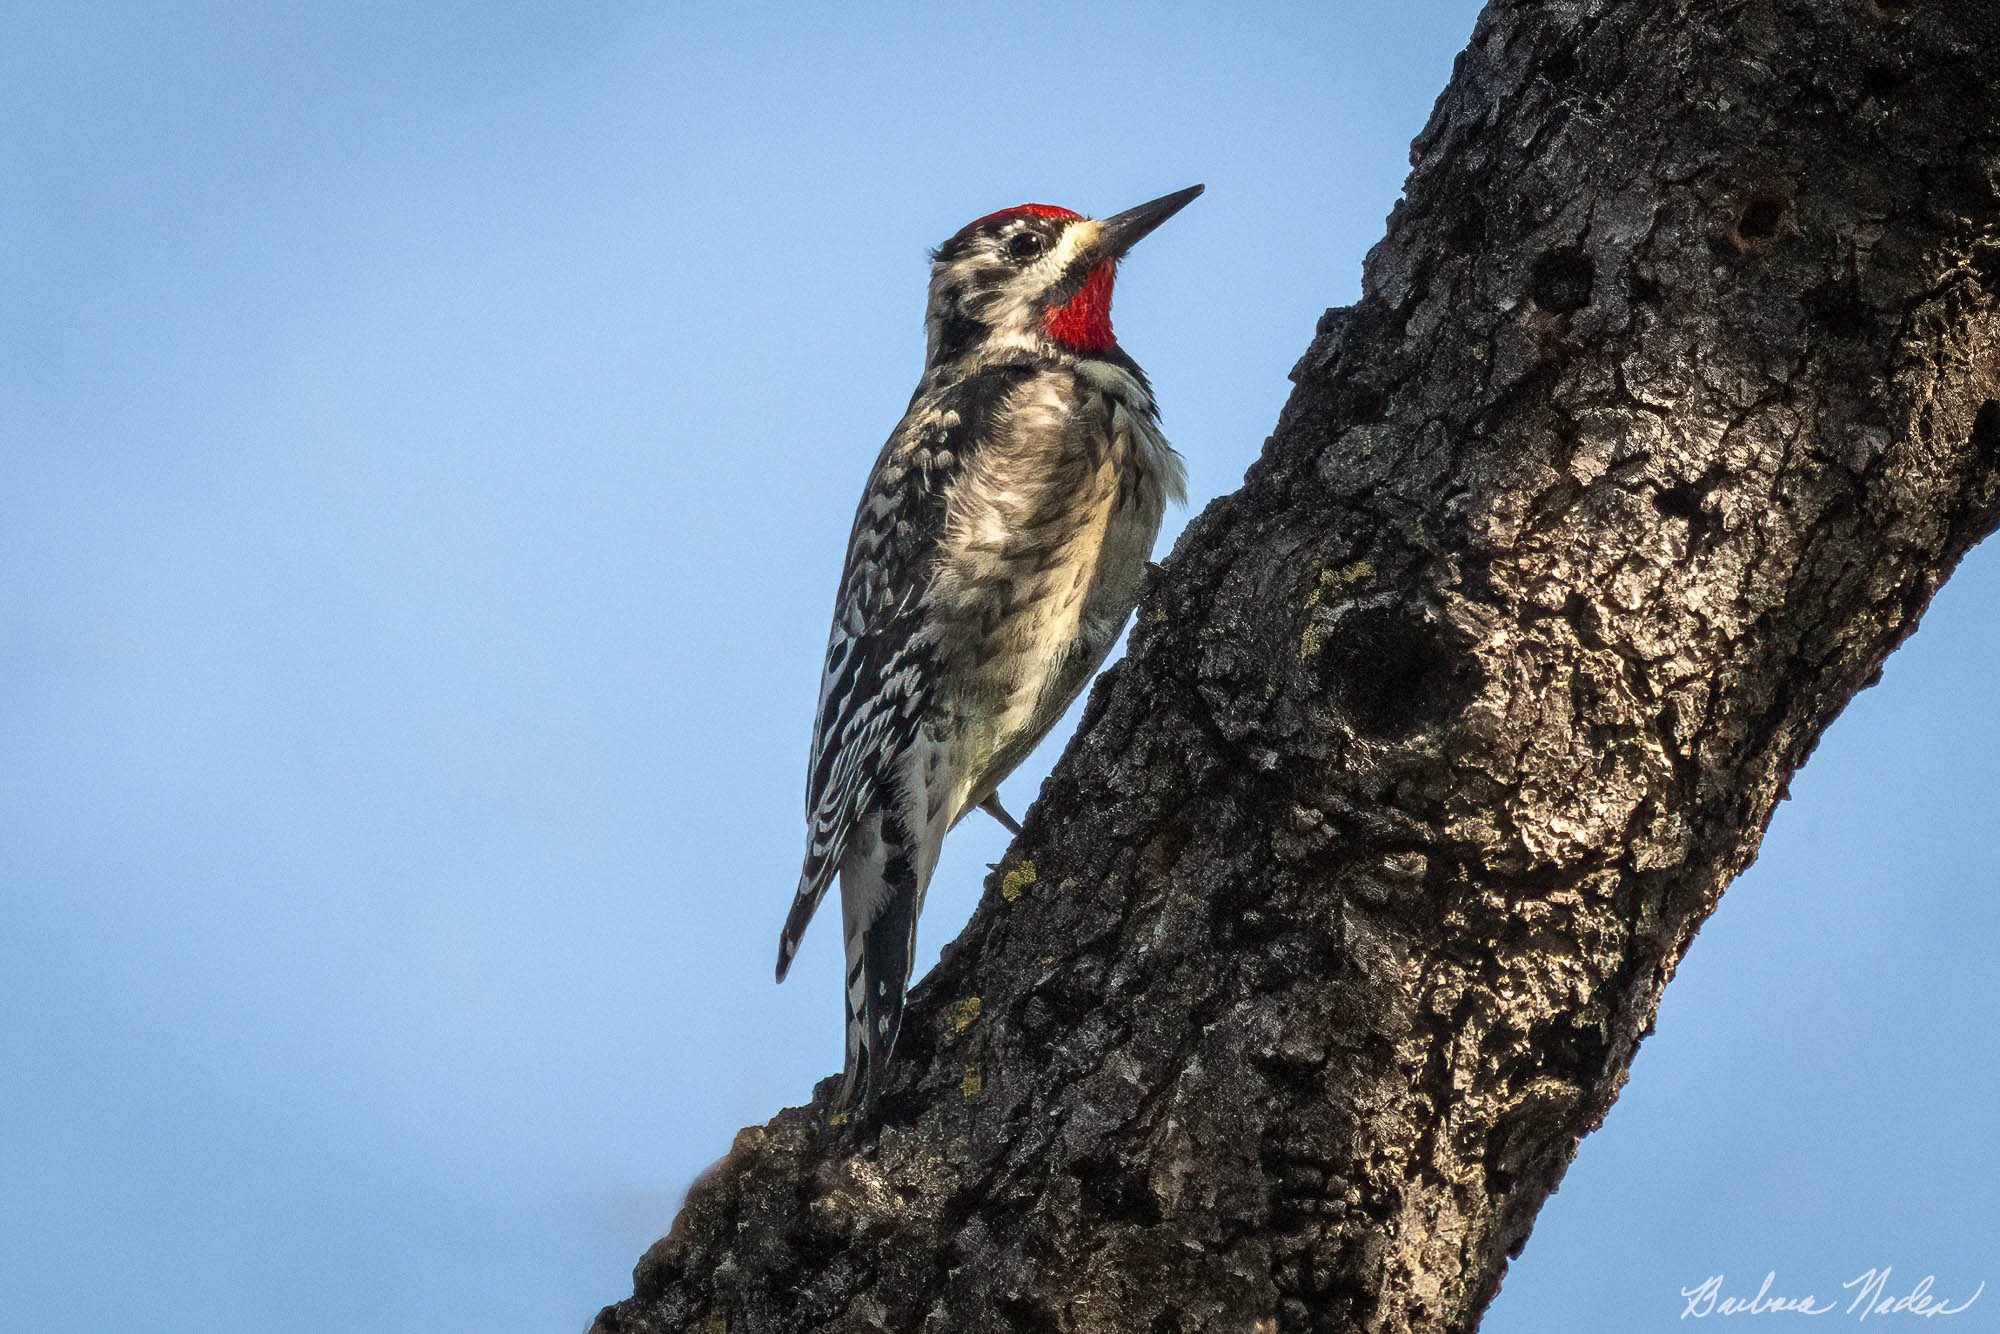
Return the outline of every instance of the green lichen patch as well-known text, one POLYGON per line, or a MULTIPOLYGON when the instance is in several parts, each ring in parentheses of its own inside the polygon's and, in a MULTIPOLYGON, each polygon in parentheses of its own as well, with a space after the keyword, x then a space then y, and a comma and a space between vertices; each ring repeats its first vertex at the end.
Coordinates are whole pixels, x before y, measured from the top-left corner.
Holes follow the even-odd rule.
POLYGON ((979 1017, 982 1006, 981 996, 968 996, 953 1002, 946 1008, 942 1018, 947 1037, 956 1037, 963 1034, 979 1017))
POLYGON ((1033 860, 1026 860, 1009 870, 1003 877, 1001 883, 1001 892, 1004 899, 1009 902, 1017 901, 1025 890, 1034 884, 1037 878, 1037 871, 1033 860))
POLYGON ((1317 618, 1311 614, 1320 604, 1330 590, 1349 587, 1366 579, 1375 573, 1375 567, 1366 559, 1359 559, 1340 567, 1322 570, 1317 577, 1315 585, 1308 593, 1304 601, 1304 607, 1308 613, 1306 623, 1301 633, 1299 653, 1303 660, 1317 655, 1322 646, 1322 629, 1317 618))

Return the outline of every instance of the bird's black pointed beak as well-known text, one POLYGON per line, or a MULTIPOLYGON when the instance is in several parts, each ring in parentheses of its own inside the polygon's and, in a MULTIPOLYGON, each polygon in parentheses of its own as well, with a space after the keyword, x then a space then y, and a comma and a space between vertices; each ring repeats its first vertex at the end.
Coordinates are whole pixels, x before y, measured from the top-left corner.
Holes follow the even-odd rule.
POLYGON ((1120 258, 1136 243, 1201 194, 1205 186, 1196 184, 1102 219, 1098 244, 1109 259, 1120 258))

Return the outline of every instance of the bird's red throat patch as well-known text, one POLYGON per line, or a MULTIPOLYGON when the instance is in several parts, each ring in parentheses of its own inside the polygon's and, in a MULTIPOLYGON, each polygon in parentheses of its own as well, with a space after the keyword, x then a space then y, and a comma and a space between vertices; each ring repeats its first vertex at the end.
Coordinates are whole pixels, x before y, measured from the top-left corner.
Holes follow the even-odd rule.
POLYGON ((1071 346, 1091 351, 1104 351, 1115 344, 1110 315, 1114 273, 1114 263, 1105 262, 1092 269, 1076 293, 1060 306, 1051 307, 1044 315, 1045 330, 1052 339, 1071 346))

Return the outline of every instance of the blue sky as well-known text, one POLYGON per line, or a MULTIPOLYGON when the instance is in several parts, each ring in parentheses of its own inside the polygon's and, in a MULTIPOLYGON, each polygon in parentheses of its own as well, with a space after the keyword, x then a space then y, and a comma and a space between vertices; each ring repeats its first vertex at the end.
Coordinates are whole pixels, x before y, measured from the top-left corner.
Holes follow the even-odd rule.
MULTIPOLYGON (((974 215, 1029 198, 1107 212, 1200 179, 1210 192, 1137 251, 1119 286, 1120 337, 1153 373, 1198 504, 1234 486, 1269 431, 1320 310, 1349 298, 1476 6, 1415 0, 1396 6, 25 5, 0 20, 0 1209, 0 1308, 24 1330, 570 1331, 615 1297, 696 1171, 839 1062, 838 942, 820 925, 782 989, 769 968, 801 845, 799 799, 818 657, 853 496, 918 372, 924 250, 974 215)), ((1960 1290, 2000 1279, 1990 1192, 1999 1170, 1992 675, 2000 567, 1979 551, 1799 779, 1762 853, 1692 949, 1622 1100, 1550 1205, 1486 1324, 1490 1331, 1678 1326, 1678 1289, 1721 1271, 1753 1290, 1767 1267, 1823 1293, 1873 1263, 1960 1290)), ((925 963, 961 924, 1003 836, 975 820, 949 844, 924 920, 925 963)), ((1057 752, 1052 742, 1006 788, 1022 809, 1057 752)))

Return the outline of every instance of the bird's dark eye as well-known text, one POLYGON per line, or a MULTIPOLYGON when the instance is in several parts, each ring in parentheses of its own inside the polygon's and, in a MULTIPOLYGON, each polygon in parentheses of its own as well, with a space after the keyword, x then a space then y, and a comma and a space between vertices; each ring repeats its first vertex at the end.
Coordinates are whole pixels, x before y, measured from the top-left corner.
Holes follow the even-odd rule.
POLYGON ((1045 248, 1043 239, 1033 231, 1023 231, 1012 236, 1008 243, 1009 257, 1018 262, 1027 262, 1040 256, 1045 248))

